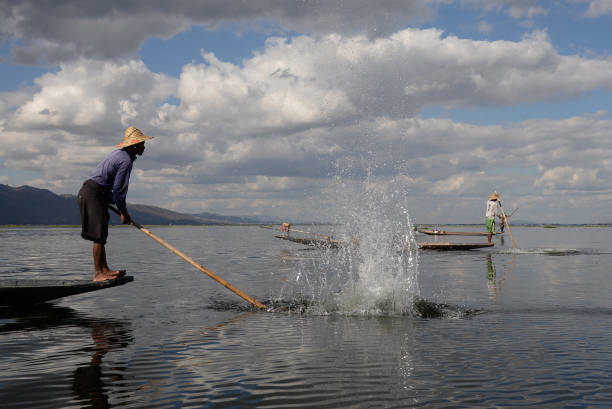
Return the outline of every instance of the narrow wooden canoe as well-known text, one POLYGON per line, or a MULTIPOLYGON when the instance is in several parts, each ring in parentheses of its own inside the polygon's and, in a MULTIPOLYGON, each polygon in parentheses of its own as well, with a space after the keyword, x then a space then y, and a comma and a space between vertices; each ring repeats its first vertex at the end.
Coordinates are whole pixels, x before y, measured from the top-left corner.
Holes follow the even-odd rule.
POLYGON ((309 238, 299 238, 288 236, 276 235, 275 237, 279 239, 286 240, 305 245, 310 246, 316 247, 333 248, 337 248, 343 246, 347 244, 347 242, 340 240, 327 239, 309 238))
POLYGON ((90 280, 48 280, 26 279, 14 279, 0 280, 0 306, 9 306, 32 305, 64 297, 103 289, 118 286, 133 281, 134 276, 124 276, 116 279, 98 282, 94 282, 90 280))
POLYGON ((489 247, 494 246, 494 243, 461 243, 439 242, 419 242, 418 245, 420 249, 446 250, 468 250, 489 247))
MULTIPOLYGON (((440 230, 417 230, 418 232, 429 235, 446 235, 469 236, 486 236, 489 234, 486 232, 455 232, 440 230)), ((499 232, 497 233, 492 233, 495 235, 504 234, 499 232)))
MULTIPOLYGON (((493 246, 493 243, 461 243, 439 242, 422 242, 417 244, 420 249, 451 250, 467 250, 493 246)), ((353 242, 340 240, 308 238, 299 238, 283 236, 275 236, 276 238, 290 241, 308 246, 328 248, 336 248, 349 245, 353 242)))

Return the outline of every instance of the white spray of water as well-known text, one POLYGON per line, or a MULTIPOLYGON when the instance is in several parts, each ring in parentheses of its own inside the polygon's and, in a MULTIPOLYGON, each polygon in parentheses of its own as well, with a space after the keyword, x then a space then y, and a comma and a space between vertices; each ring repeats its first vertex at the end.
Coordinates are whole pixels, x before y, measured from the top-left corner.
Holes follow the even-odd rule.
POLYGON ((403 315, 411 312, 414 298, 419 295, 418 278, 418 250, 407 206, 408 193, 401 177, 377 179, 368 172, 364 181, 358 182, 337 177, 333 189, 338 201, 337 229, 338 238, 353 243, 338 249, 330 249, 323 254, 321 262, 316 264, 317 288, 313 288, 315 305, 309 310, 314 313, 352 315, 403 315))

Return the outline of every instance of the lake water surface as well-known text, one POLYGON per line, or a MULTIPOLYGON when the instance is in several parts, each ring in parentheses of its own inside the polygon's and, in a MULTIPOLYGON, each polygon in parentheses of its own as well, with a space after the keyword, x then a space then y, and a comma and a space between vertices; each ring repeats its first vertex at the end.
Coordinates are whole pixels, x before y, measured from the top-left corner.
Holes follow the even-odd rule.
MULTIPOLYGON (((110 267, 126 269, 136 280, 123 286, 70 297, 27 310, 0 309, 0 401, 3 408, 169 408, 190 407, 327 408, 352 407, 494 408, 513 407, 577 408, 612 407, 612 228, 566 227, 557 228, 511 227, 518 249, 514 250, 509 235, 494 238, 494 248, 453 252, 421 251, 407 256, 373 246, 369 255, 311 248, 274 238, 275 231, 255 226, 201 227, 151 227, 153 232, 251 296, 263 302, 279 300, 295 307, 305 300, 311 308, 257 312, 249 310, 247 303, 133 227, 112 227, 107 249, 110 267), (414 296, 447 306, 443 318, 423 318, 405 309, 414 296)), ((47 278, 91 279, 91 243, 81 240, 79 228, 0 228, 0 273, 3 278, 47 278)), ((485 241, 477 237, 434 237, 415 234, 417 241, 485 241)), ((301 226, 303 230, 339 233, 339 226, 301 226)), ((482 226, 437 226, 449 230, 477 230, 482 226)))

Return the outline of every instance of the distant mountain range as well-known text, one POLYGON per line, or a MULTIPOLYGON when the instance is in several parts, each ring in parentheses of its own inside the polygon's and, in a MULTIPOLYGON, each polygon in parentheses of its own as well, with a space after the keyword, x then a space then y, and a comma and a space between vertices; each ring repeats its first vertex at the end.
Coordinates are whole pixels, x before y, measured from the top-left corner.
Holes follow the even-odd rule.
MULTIPOLYGON (((16 187, 0 184, 0 225, 80 225, 80 216, 76 195, 57 195, 49 190, 25 186, 16 187)), ((302 220, 280 220, 270 217, 229 216, 206 212, 195 214, 181 213, 158 207, 129 203, 128 208, 133 219, 142 225, 195 225, 254 224, 275 224, 279 225, 284 221, 288 221, 295 225, 306 224, 331 224, 327 222, 317 222, 302 220)), ((511 221, 510 225, 535 226, 541 226, 541 223, 516 219, 511 221)), ((120 218, 111 212, 111 224, 120 224, 120 218)), ((611 226, 612 222, 606 223, 584 224, 570 224, 573 225, 586 225, 611 226)), ((555 226, 563 226, 564 224, 553 224, 555 226)), ((418 224, 423 227, 429 224, 418 224)))
MULTIPOLYGON (((48 190, 25 186, 16 187, 0 184, 0 225, 80 225, 80 215, 76 195, 58 195, 48 190)), ((248 224, 281 223, 274 220, 268 220, 264 218, 227 216, 211 213, 189 214, 180 213, 159 207, 134 204, 127 204, 130 214, 134 220, 141 224, 148 225, 193 225, 216 224, 248 224)), ((111 224, 120 224, 120 218, 111 212, 111 224)))

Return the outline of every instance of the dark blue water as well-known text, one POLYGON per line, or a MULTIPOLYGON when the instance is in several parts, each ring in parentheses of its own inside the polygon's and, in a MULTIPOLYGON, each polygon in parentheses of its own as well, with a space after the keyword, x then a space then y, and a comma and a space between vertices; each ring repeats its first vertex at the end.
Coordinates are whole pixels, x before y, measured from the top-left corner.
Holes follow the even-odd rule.
MULTIPOLYGON (((27 310, 0 309, 0 401, 3 408, 34 408, 121 407, 125 408, 238 407, 284 408, 289 407, 389 407, 462 408, 518 407, 577 408, 612 407, 612 362, 610 332, 612 325, 612 228, 511 228, 518 248, 514 250, 508 232, 492 249, 458 252, 419 251, 418 261, 418 293, 423 299, 450 306, 443 319, 393 314, 350 316, 317 310, 320 315, 293 311, 249 312, 245 302, 134 228, 112 228, 108 250, 110 266, 127 269, 136 280, 124 286, 71 297, 27 310)), ((350 284, 329 252, 275 239, 273 231, 256 227, 154 227, 150 230, 256 299, 293 301, 300 296, 316 303, 323 287, 336 290, 350 284)), ((80 239, 78 228, 0 228, 0 274, 7 278, 91 278, 91 244, 80 239)), ((440 241, 481 241, 478 237, 444 237, 440 241)), ((418 235, 417 240, 432 241, 437 239, 418 235)), ((444 226, 448 231, 467 228, 444 226)))

